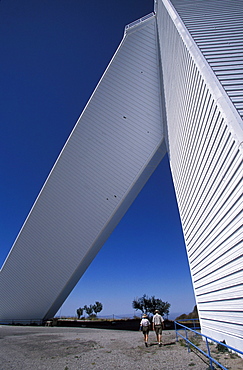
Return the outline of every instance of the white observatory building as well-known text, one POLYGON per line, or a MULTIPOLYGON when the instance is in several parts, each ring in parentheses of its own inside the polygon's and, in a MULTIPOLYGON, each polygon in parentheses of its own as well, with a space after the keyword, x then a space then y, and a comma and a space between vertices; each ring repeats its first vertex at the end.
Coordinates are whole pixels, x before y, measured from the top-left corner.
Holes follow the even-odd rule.
POLYGON ((153 13, 127 26, 122 41, 97 86, 68 139, 32 208, 0 272, 0 323, 42 321, 54 316, 148 179, 167 152, 170 164, 184 235, 195 295, 201 323, 202 333, 218 340, 224 340, 229 345, 243 352, 243 271, 242 224, 243 66, 243 0, 156 0, 153 13))

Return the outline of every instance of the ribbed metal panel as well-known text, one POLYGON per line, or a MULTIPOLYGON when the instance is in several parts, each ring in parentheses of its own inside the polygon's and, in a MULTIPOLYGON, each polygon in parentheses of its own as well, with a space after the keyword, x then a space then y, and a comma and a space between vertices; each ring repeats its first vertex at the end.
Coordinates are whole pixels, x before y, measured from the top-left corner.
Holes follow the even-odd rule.
POLYGON ((238 79, 243 77, 234 72, 232 63, 236 62, 237 69, 241 62, 238 56, 242 38, 238 31, 242 26, 240 14, 234 18, 237 11, 242 15, 241 1, 174 1, 175 9, 168 0, 159 0, 156 8, 160 43, 167 120, 168 148, 172 172, 182 223, 193 283, 201 321, 202 332, 216 339, 223 340, 234 347, 243 350, 242 334, 243 330, 243 288, 242 277, 243 269, 242 226, 242 144, 243 136, 239 106, 233 105, 226 93, 228 85, 240 101, 242 92, 238 90, 238 79), (226 34, 233 30, 233 45, 227 45, 228 41, 226 34), (177 13, 176 9, 186 23, 187 30, 177 13), (220 36, 227 39, 219 46, 220 36), (226 67, 225 58, 226 53, 229 61, 226 67), (215 64, 217 59, 217 69, 215 64))
POLYGON ((176 0, 172 0, 172 4, 176 7, 176 9, 200 50, 215 73, 236 108, 243 119, 243 0, 190 0, 184 1, 176 0))
POLYGON ((154 15, 135 26, 128 28, 124 38, 113 59, 87 105, 58 159, 24 225, 0 273, 0 321, 36 320, 53 316, 70 292, 156 167, 166 152, 163 136, 159 60, 156 25, 154 15))
POLYGON ((79 279, 165 153, 164 130, 182 223, 195 293, 203 332, 216 339, 226 340, 227 344, 242 350, 243 309, 242 196, 242 145, 243 141, 242 118, 242 18, 241 1, 197 0, 173 0, 174 7, 168 0, 159 0, 155 7, 156 11, 160 48, 157 42, 157 32, 154 15, 150 15, 128 26, 125 37, 70 137, 20 233, 0 274, 1 293, 0 319, 36 319, 53 315, 79 279), (164 114, 161 94, 165 100, 167 122, 163 121, 164 114), (163 81, 164 92, 160 86, 161 77, 163 81))

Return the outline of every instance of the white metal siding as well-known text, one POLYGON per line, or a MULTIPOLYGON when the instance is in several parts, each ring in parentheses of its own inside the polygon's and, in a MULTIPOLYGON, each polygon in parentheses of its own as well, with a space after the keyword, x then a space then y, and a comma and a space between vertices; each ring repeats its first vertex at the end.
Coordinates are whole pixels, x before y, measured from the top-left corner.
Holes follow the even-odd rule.
POLYGON ((228 344, 242 351, 243 311, 243 301, 242 205, 242 145, 243 141, 242 120, 242 57, 240 53, 242 45, 242 8, 238 5, 243 1, 195 0, 173 0, 174 8, 169 0, 158 0, 156 8, 160 50, 160 61, 155 18, 151 15, 127 27, 125 37, 70 137, 20 233, 0 274, 0 319, 35 319, 53 316, 103 244, 165 153, 164 130, 182 223, 193 282, 203 333, 220 340, 225 339, 228 344), (165 98, 167 125, 163 119, 164 113, 161 96, 165 98), (164 92, 161 88, 161 63, 164 92), (187 26, 182 21, 175 8, 177 9, 187 26))
POLYGON ((135 27, 129 28, 113 59, 83 112, 49 176, 16 241, 0 273, 0 321, 36 320, 53 316, 68 295, 143 186, 166 152, 163 138, 159 60, 155 19, 153 15, 135 27))
MULTIPOLYGON (((207 58, 207 50, 212 46, 211 55, 218 54, 218 47, 213 44, 207 47, 207 27, 214 28, 214 1, 181 1, 173 0, 174 7, 166 0, 159 0, 156 8, 160 43, 167 119, 168 148, 172 172, 182 223, 191 272, 203 332, 218 340, 225 339, 228 344, 243 351, 242 335, 243 331, 243 297, 242 268, 243 264, 242 231, 242 139, 242 124, 239 107, 232 104, 226 93, 228 86, 219 74, 215 73, 200 52, 198 45, 207 58), (186 21, 190 34, 176 12, 177 8, 186 21), (192 37, 199 34, 200 29, 200 39, 197 46, 192 37), (204 18, 203 5, 208 16, 204 18)), ((227 1, 215 2, 221 6, 220 19, 216 21, 219 33, 222 25, 222 35, 225 27, 223 20, 226 13, 229 17, 227 21, 229 33, 230 19, 233 25, 234 14, 227 1)), ((236 92, 239 85, 233 74, 229 73, 227 79, 236 92)), ((224 59, 217 64, 224 68, 224 59)), ((238 8, 242 16, 242 9, 238 8)))
POLYGON ((176 9, 200 50, 216 75, 236 108, 243 119, 243 10, 243 0, 212 0, 208 1, 202 0, 189 0, 185 1, 175 0, 171 0, 176 9))

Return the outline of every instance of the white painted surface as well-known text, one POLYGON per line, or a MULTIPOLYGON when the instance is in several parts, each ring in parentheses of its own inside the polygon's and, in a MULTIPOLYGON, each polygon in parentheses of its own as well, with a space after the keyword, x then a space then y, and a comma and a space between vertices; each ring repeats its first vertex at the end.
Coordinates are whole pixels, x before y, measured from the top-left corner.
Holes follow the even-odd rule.
POLYGON ((49 176, 24 225, 0 273, 0 321, 40 320, 46 317, 53 317, 60 306, 69 294, 156 167, 166 152, 163 136, 159 60, 155 19, 153 15, 135 27, 129 28, 117 51, 83 112, 49 176))
MULTIPOLYGON (((243 137, 241 112, 227 95, 223 79, 212 68, 205 57, 217 53, 217 65, 219 69, 227 71, 227 81, 231 80, 231 86, 237 90, 238 82, 231 71, 226 68, 224 54, 220 54, 215 45, 224 33, 225 29, 233 31, 239 24, 233 22, 236 7, 240 13, 236 19, 242 19, 242 7, 235 1, 228 2, 187 0, 183 1, 173 0, 174 8, 168 0, 158 0, 157 13, 165 96, 168 130, 168 148, 172 172, 182 223, 194 288, 203 333, 219 340, 225 339, 228 344, 243 351, 242 335, 243 331, 243 294, 242 271, 243 262, 242 233, 242 143, 243 137), (208 44, 213 26, 218 31, 213 43, 208 44), (186 21, 188 28, 187 30, 176 10, 186 21), (209 22, 201 14, 212 15, 209 22), (193 36, 197 37, 198 45, 194 41, 193 36), (223 12, 215 11, 219 6, 223 12)), ((230 55, 231 45, 225 45, 230 55)))
POLYGON ((81 116, 32 210, 1 272, 0 279, 1 291, 0 318, 8 320, 15 319, 35 319, 53 316, 74 286, 164 155, 166 141, 183 228, 194 288, 203 333, 239 349, 243 351, 242 336, 243 329, 242 240, 242 146, 243 139, 242 120, 242 58, 239 54, 242 38, 241 28, 242 8, 237 0, 225 1, 172 0, 175 9, 169 0, 158 0, 156 7, 157 24, 154 17, 147 17, 126 27, 126 35, 113 59, 81 116), (160 100, 161 94, 165 99, 167 125, 163 119, 164 115, 163 104, 160 100), (206 18, 201 20, 201 7, 205 7, 206 18), (221 11, 210 13, 214 6, 221 11), (232 17, 237 17, 237 22, 231 22, 232 17), (162 77, 164 90, 160 89, 162 77), (158 25, 159 43, 158 49, 157 27, 158 25))

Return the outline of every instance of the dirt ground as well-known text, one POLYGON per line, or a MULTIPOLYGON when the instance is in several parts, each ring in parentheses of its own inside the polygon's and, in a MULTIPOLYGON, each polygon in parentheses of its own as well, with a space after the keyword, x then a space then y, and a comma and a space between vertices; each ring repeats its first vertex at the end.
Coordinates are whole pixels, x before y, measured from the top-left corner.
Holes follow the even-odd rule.
MULTIPOLYGON (((57 370, 100 369, 104 370, 117 369, 135 369, 170 370, 174 369, 179 370, 187 369, 202 370, 209 369, 209 361, 203 356, 193 351, 189 352, 182 341, 176 342, 175 331, 164 331, 163 336, 163 346, 159 347, 156 342, 154 332, 149 333, 149 347, 144 346, 142 332, 136 331, 113 330, 84 328, 12 326, 0 326, 0 370, 7 370, 13 369, 20 370, 57 370)), ((238 370, 243 370, 243 360, 237 356, 229 353, 213 354, 222 360, 227 369, 238 370)), ((203 347, 204 343, 198 343, 199 347, 203 347)), ((216 350, 212 346, 212 351, 216 350)))

